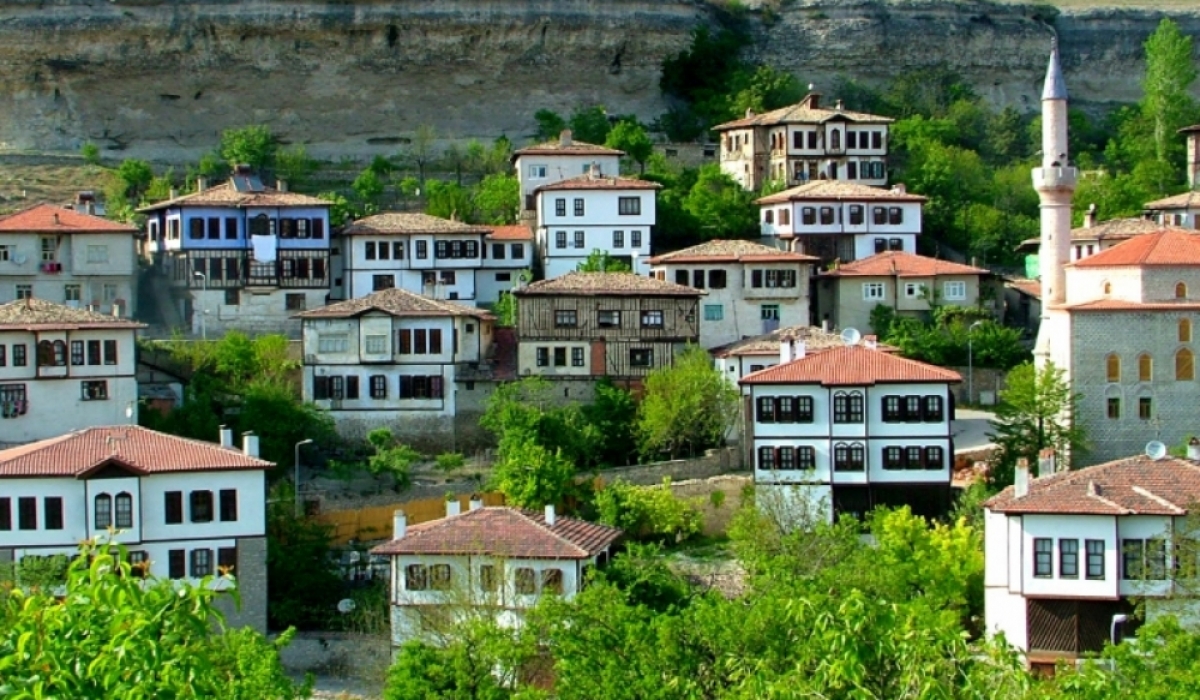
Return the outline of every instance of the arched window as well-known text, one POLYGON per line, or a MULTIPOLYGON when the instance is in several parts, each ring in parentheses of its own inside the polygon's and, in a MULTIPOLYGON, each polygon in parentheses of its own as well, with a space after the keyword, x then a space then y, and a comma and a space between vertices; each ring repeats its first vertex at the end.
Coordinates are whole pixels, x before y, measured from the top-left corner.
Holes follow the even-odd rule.
POLYGON ((1104 282, 1103 287, 1103 294, 1107 296, 1111 294, 1112 290, 1112 286, 1110 282, 1104 282))
POLYGON ((1190 319, 1180 319, 1178 322, 1178 342, 1191 342, 1192 338, 1192 325, 1190 319))
POLYGON ((1121 382, 1121 360, 1120 355, 1115 354, 1109 354, 1106 358, 1106 374, 1108 382, 1121 382))
POLYGON ((1176 353, 1175 360, 1175 373, 1177 381, 1190 381, 1194 380, 1195 371, 1194 366, 1194 355, 1189 349, 1183 348, 1176 353))
POLYGON ((130 494, 126 492, 121 492, 115 498, 115 526, 118 528, 133 528, 132 499, 130 494))
POLYGON ((1187 287, 1186 283, 1182 282, 1178 282, 1175 286, 1175 299, 1187 299, 1187 287))
POLYGON ((98 494, 94 500, 94 526, 96 530, 106 529, 112 525, 112 498, 107 494, 98 494))
POLYGON ((46 366, 53 366, 54 354, 53 345, 51 341, 47 340, 38 341, 37 348, 37 364, 39 367, 46 366))
POLYGON ((841 150, 841 132, 835 128, 830 134, 830 150, 837 151, 841 150))
POLYGON ((1142 382, 1147 382, 1152 381, 1153 361, 1151 356, 1146 352, 1138 356, 1138 380, 1142 382))

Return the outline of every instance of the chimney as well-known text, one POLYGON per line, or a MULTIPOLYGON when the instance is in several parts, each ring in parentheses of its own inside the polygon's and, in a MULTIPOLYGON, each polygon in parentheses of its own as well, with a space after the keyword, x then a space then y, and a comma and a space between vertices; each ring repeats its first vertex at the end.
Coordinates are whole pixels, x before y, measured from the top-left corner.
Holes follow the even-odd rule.
POLYGON ((259 458, 259 437, 251 431, 248 431, 243 434, 243 452, 247 457, 259 458))
POLYGON ((208 184, 207 178, 203 176, 198 176, 196 179, 196 188, 197 192, 203 192, 207 190, 208 184))
POLYGON ((873 350, 877 349, 878 346, 877 341, 877 336, 873 335, 864 335, 863 338, 863 344, 865 348, 873 350))
POLYGON ((843 110, 844 109, 843 104, 843 99, 839 99, 835 101, 835 109, 839 111, 843 110))
POLYGON ((114 301, 112 308, 112 316, 115 318, 121 318, 121 308, 120 304, 114 301))
POLYGON ((590 179, 595 180, 603 178, 602 177, 601 167, 598 161, 593 161, 590 166, 589 171, 590 179))
POLYGON ((830 323, 829 318, 824 318, 821 322, 821 329, 823 333, 829 333, 830 331, 829 327, 830 323))
POLYGON ((53 214, 53 221, 56 226, 60 224, 59 217, 58 213, 57 212, 53 214))
POLYGON ((1095 227, 1096 223, 1096 207, 1095 203, 1091 203, 1085 215, 1084 218, 1084 228, 1090 229, 1095 227))
POLYGON ((393 539, 401 539, 405 537, 407 523, 406 516, 403 510, 398 509, 394 511, 393 522, 393 539))
POLYGON ((1200 461, 1200 438, 1193 437, 1188 441, 1187 452, 1187 456, 1189 460, 1200 461))
POLYGON ((457 497, 447 499, 445 509, 446 517, 458 516, 461 512, 461 504, 457 497))
POLYGON ((481 497, 477 494, 472 494, 471 498, 469 502, 469 510, 472 511, 480 509, 483 507, 483 501, 481 497))
POLYGON ((553 527, 556 522, 556 514, 554 504, 546 504, 544 514, 545 522, 548 527, 553 527))
POLYGON ((224 425, 221 425, 219 431, 219 438, 221 447, 228 448, 233 448, 233 431, 224 425))
POLYGON ((745 112, 745 118, 751 118, 755 116, 755 111, 751 108, 747 108, 745 112))
POLYGON ((803 340, 794 341, 793 354, 794 359, 804 359, 806 356, 806 344, 803 340))
POLYGON ((1014 490, 1014 494, 1016 498, 1021 498, 1028 495, 1030 479, 1028 461, 1026 458, 1019 458, 1015 467, 1014 490))
POLYGON ((820 109, 820 100, 821 96, 820 93, 814 92, 813 93, 814 85, 809 83, 809 93, 804 100, 803 106, 804 106, 810 109, 820 109))
POLYGON ((892 187, 892 192, 896 194, 906 194, 906 185, 903 183, 895 183, 892 187))
POLYGON ((178 190, 175 188, 170 188, 169 190, 169 194, 168 198, 170 199, 174 199, 178 197, 178 190))
POLYGON ((565 129, 560 132, 559 141, 560 146, 571 146, 573 141, 572 138, 572 131, 568 129, 565 129))
POLYGON ((780 338, 779 359, 780 364, 786 364, 792 360, 792 353, 791 344, 793 340, 791 336, 784 336, 780 338))
POLYGON ((281 193, 288 193, 288 184, 286 180, 282 179, 277 179, 276 184, 276 190, 281 193))
POLYGON ((1055 473, 1056 469, 1056 463, 1055 450, 1052 448, 1045 448, 1039 452, 1038 465, 1038 472, 1037 476, 1042 477, 1055 473))

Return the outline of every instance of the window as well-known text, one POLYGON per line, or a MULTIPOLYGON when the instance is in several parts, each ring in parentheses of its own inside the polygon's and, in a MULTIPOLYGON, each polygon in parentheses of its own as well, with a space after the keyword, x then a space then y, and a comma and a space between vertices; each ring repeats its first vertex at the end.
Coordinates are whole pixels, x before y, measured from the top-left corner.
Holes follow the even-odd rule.
POLYGON ((643 348, 645 349, 630 349, 629 354, 629 362, 632 367, 650 367, 653 363, 653 349, 643 348))
POLYGON ((888 225, 900 225, 903 221, 903 210, 899 207, 889 207, 888 212, 888 225))
POLYGON ((190 572, 191 578, 200 578, 213 575, 212 550, 205 548, 191 550, 190 556, 191 560, 190 572))
POLYGON ((636 248, 642 248, 642 232, 636 230, 630 232, 631 242, 631 247, 636 248))
POLYGON ((125 492, 121 492, 115 498, 115 526, 118 528, 128 529, 133 527, 133 502, 131 494, 125 492))
MULTIPOLYGON (((872 207, 872 223, 876 225, 885 225, 887 222, 887 215, 886 208, 881 206, 872 207)), ((878 250, 875 252, 883 252, 878 250)))
POLYGON ((904 292, 905 298, 912 299, 916 299, 923 296, 924 285, 912 282, 907 282, 904 286, 904 292))
POLYGON ((575 198, 573 204, 574 217, 584 216, 585 212, 584 199, 580 198, 575 198))
POLYGON ((1078 548, 1079 542, 1077 539, 1059 539, 1059 576, 1062 578, 1078 578, 1078 562, 1079 552, 1078 548))
POLYGON ((536 594, 537 578, 533 569, 525 567, 515 569, 515 592, 520 595, 532 595, 536 594))
POLYGON ((883 468, 886 470, 896 470, 903 469, 904 465, 902 448, 897 446, 886 446, 883 451, 883 468))
POLYGON ((428 242, 424 240, 419 240, 415 242, 416 248, 416 259, 428 259, 428 242))
POLYGON ((523 259, 524 255, 524 244, 518 244, 511 244, 511 258, 515 260, 523 259))
POLYGON ((542 594, 555 595, 561 595, 563 592, 563 573, 561 569, 557 568, 548 568, 541 571, 542 579, 541 588, 542 594))
POLYGON ((834 397, 834 422, 843 424, 852 423, 862 423, 864 410, 863 403, 863 396, 861 392, 837 392, 834 397))
POLYGON ((66 284, 64 287, 64 302, 81 302, 81 284, 66 284))
POLYGON ((943 290, 944 299, 948 300, 960 301, 966 299, 966 283, 962 281, 948 281, 944 283, 943 290))
POLYGON ((1175 287, 1174 295, 1176 299, 1187 299, 1187 285, 1183 282, 1178 282, 1175 287))
POLYGON ((116 340, 103 340, 103 363, 106 365, 114 365, 118 364, 118 345, 116 340))
POLYGON ((881 301, 886 299, 884 283, 879 282, 862 283, 863 301, 881 301))
POLYGON ((185 565, 186 559, 186 555, 185 550, 179 549, 177 550, 169 550, 168 555, 168 576, 172 579, 183 579, 186 575, 185 565))
POLYGON ((12 527, 11 498, 5 497, 0 499, 0 531, 11 531, 12 527))
POLYGON ((239 234, 239 220, 235 217, 227 217, 225 220, 225 238, 229 240, 234 240, 238 238, 239 234))
POLYGON ((575 328, 577 325, 577 310, 555 310, 555 328, 575 328))
POLYGON ((774 224, 774 210, 768 209, 763 212, 763 217, 764 223, 769 224, 774 224))
POLYGON ((1085 541, 1086 557, 1086 578, 1090 580, 1103 580, 1105 577, 1105 548, 1103 540, 1096 540, 1090 539, 1085 541))
POLYGON ((400 376, 399 381, 399 398, 423 400, 428 399, 443 399, 443 378, 439 376, 400 376))
POLYGON ((511 273, 507 272, 501 273, 495 273, 495 281, 500 282, 511 282, 511 273))
MULTIPOLYGON (((850 205, 849 210, 849 223, 852 225, 862 225, 864 221, 864 209, 863 205, 850 205)), ((852 175, 850 179, 854 179, 852 175)))
POLYGON ((723 305, 719 304, 706 304, 704 307, 704 321, 719 321, 723 320, 723 305))
POLYGON ((450 257, 449 248, 449 241, 435 241, 435 257, 439 259, 445 259, 450 257))
POLYGON ((182 492, 178 491, 170 491, 165 493, 165 513, 164 520, 166 524, 181 524, 183 521, 183 507, 182 492))
POLYGON ((347 352, 348 348, 348 334, 318 334, 318 353, 340 353, 347 352))
POLYGON ((757 411, 756 420, 760 423, 771 423, 776 422, 776 410, 775 412, 776 403, 775 399, 771 397, 759 397, 756 402, 757 406, 757 411))
MULTIPOLYGON (((46 497, 43 503, 45 526, 46 530, 61 530, 64 528, 63 505, 63 499, 60 497, 46 497)), ((0 529, 8 529, 3 526, 0 522, 0 529)))
POLYGON ((1034 538, 1034 549, 1033 574, 1035 578, 1048 578, 1052 576, 1053 556, 1053 540, 1050 538, 1034 538))
POLYGON ((1108 419, 1120 419, 1120 397, 1110 397, 1106 399, 1106 411, 1108 419))
POLYGON ((575 231, 573 235, 573 244, 574 248, 580 249, 585 247, 585 233, 582 231, 575 231))
POLYGON ((237 306, 240 302, 240 290, 236 289, 226 289, 224 295, 224 305, 237 306))
POLYGON ((1148 382, 1152 381, 1153 373, 1153 361, 1151 356, 1145 352, 1138 356, 1138 380, 1142 382, 1148 382))
POLYGON ((1175 377, 1177 381, 1190 381, 1194 380, 1195 371, 1194 368, 1194 357, 1191 350, 1184 348, 1177 351, 1175 357, 1175 377))
POLYGON ((16 284, 16 298, 19 300, 25 299, 33 297, 32 284, 16 284))
POLYGON ((856 472, 865 470, 865 447, 860 443, 837 443, 834 448, 834 470, 856 472))
POLYGON ((218 574, 225 575, 233 572, 237 564, 237 546, 220 548, 217 551, 217 558, 218 574))
POLYGON ((944 420, 944 405, 943 398, 939 396, 924 396, 922 403, 922 408, 923 420, 927 422, 940 422, 944 420))
POLYGON ((544 367, 549 365, 549 349, 545 347, 538 347, 536 350, 536 364, 540 367, 544 367))
POLYGON ((423 591, 428 589, 428 569, 425 565, 417 564, 412 564, 405 567, 405 590, 412 591, 423 591))
POLYGON ((760 447, 758 451, 758 469, 765 471, 775 470, 776 466, 775 457, 776 453, 774 447, 760 447))
POLYGON ((780 304, 762 304, 760 307, 760 320, 771 321, 776 321, 780 320, 780 304))
POLYGON ((503 244, 495 243, 491 245, 492 251, 492 258, 498 260, 502 260, 506 258, 506 246, 503 244))
POLYGON ((205 234, 205 222, 203 218, 190 218, 188 227, 190 239, 203 239, 205 234))
POLYGON ((213 519, 213 495, 211 491, 203 490, 199 490, 190 492, 190 500, 191 522, 211 522, 213 519))
POLYGON ((664 326, 664 313, 660 310, 643 310, 641 313, 641 328, 648 328, 662 329, 664 326))
POLYGON ((573 367, 584 367, 584 348, 580 347, 575 347, 571 349, 571 363, 573 367))
POLYGON ((1113 353, 1106 356, 1106 377, 1108 382, 1121 382, 1121 360, 1119 355, 1113 353))
POLYGON ((369 378, 369 394, 372 399, 387 399, 387 379, 385 375, 374 375, 369 378))
POLYGON ((104 302, 112 302, 116 300, 117 292, 117 284, 102 284, 102 298, 104 302))
POLYGON ((694 270, 692 276, 693 277, 692 286, 698 289, 704 289, 705 285, 705 270, 694 270))
POLYGON ((223 522, 235 522, 238 518, 238 512, 237 489, 223 489, 219 491, 219 519, 223 522))
POLYGON ((1191 321, 1188 319, 1180 319, 1178 322, 1178 342, 1191 342, 1192 336, 1192 330, 1191 321))
POLYGON ((727 285, 727 272, 724 270, 710 270, 708 274, 708 286, 713 289, 724 289, 727 285))
POLYGON ((87 263, 107 263, 109 260, 107 245, 87 245, 87 263))
POLYGON ((641 215, 641 197, 618 197, 618 211, 619 215, 641 215))
POLYGON ((94 380, 90 381, 85 381, 81 382, 82 401, 106 400, 109 398, 106 380, 94 380))
POLYGON ((547 172, 547 165, 530 165, 528 169, 529 177, 531 179, 545 179, 547 172))
POLYGON ((34 497, 22 497, 18 499, 18 526, 20 530, 37 530, 37 499, 34 497))
POLYGON ((1139 419, 1144 420, 1150 420, 1152 417, 1152 397, 1138 397, 1138 409, 1139 419))
POLYGON ((559 249, 565 249, 567 246, 567 235, 566 231, 556 231, 556 238, 555 247, 559 249))
POLYGON ((377 245, 386 246, 385 242, 377 244, 375 241, 365 241, 365 260, 377 260, 377 245))
POLYGON ((902 422, 904 418, 903 409, 902 397, 897 395, 888 395, 883 397, 882 401, 883 405, 883 422, 902 422))
POLYGON ((924 466, 926 469, 937 470, 943 469, 945 466, 944 451, 942 447, 936 446, 931 446, 924 449, 924 466))
POLYGON ((430 588, 433 590, 444 591, 450 589, 452 580, 452 572, 449 564, 434 564, 429 567, 430 588))
POLYGON ((597 313, 597 323, 600 328, 619 328, 621 325, 621 312, 618 310, 599 310, 597 313))
POLYGON ((833 207, 823 206, 819 207, 820 221, 821 225, 830 225, 835 223, 835 215, 833 207))
POLYGON ((555 201, 555 212, 556 216, 562 217, 566 216, 566 198, 557 198, 555 201))
POLYGON ((556 367, 565 367, 567 363, 566 356, 566 347, 556 347, 553 349, 554 365, 556 367))
POLYGON ((367 354, 385 354, 388 352, 387 341, 387 336, 382 334, 368 335, 365 338, 365 350, 367 354))
POLYGON ((815 451, 814 447, 802 446, 796 448, 796 468, 802 470, 812 470, 816 468, 815 451))
POLYGON ((494 565, 488 564, 480 565, 479 572, 479 589, 484 592, 492 592, 496 591, 498 582, 494 565))
POLYGON ((112 516, 112 497, 107 494, 99 494, 94 499, 93 509, 94 511, 94 529, 99 530, 106 529, 113 525, 112 516))

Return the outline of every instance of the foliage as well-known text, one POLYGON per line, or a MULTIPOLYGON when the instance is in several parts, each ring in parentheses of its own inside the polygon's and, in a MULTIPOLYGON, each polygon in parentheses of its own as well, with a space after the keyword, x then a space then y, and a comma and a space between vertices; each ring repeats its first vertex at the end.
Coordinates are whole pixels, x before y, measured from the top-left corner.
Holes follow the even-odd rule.
POLYGON ((101 161, 101 156, 99 147, 94 142, 85 142, 81 148, 80 154, 86 164, 93 165, 100 165, 101 161))
POLYGON ((466 462, 463 454, 459 453, 443 453, 435 456, 435 466, 440 471, 447 472, 452 472, 464 467, 466 462))
POLYGON ((573 139, 582 142, 594 144, 604 144, 612 125, 609 120, 608 114, 602 106, 581 107, 574 111, 568 120, 568 126, 571 130, 573 139))
POLYGON ((1191 124, 1196 116, 1196 104, 1190 94, 1190 88, 1197 78, 1197 69, 1193 57, 1193 38, 1182 33, 1178 25, 1169 18, 1163 18, 1155 31, 1145 42, 1146 70, 1143 82, 1144 97, 1141 103, 1142 117, 1151 124, 1154 158, 1166 164, 1169 154, 1180 152, 1176 131, 1191 124))
POLYGON ((637 486, 618 479, 599 490, 595 496, 595 505, 602 523, 622 529, 630 537, 647 540, 657 540, 682 541, 700 532, 702 525, 702 515, 696 504, 678 497, 671 490, 670 477, 666 477, 660 486, 637 486))
POLYGON ((630 265, 616 257, 612 256, 606 251, 598 249, 593 249, 585 261, 578 263, 576 270, 582 272, 605 272, 628 273, 632 271, 630 265))
POLYGON ((738 391, 714 368, 707 352, 696 346, 689 346, 674 358, 673 366, 656 369, 646 377, 644 398, 638 408, 636 430, 640 452, 645 457, 664 456, 670 458, 693 456, 708 448, 723 444, 726 432, 734 421, 738 406, 738 391))
POLYGON ((535 112, 534 117, 537 127, 535 138, 539 141, 544 141, 557 140, 564 129, 566 129, 567 122, 564 118, 555 112, 546 108, 542 108, 535 112))
POLYGON ((1041 449, 1054 448, 1060 468, 1083 449, 1085 434, 1071 419, 1081 395, 1072 393, 1063 370, 1049 363, 1039 372, 1032 363, 1025 363, 1011 370, 1006 377, 1006 388, 999 393, 1000 404, 996 408, 992 426, 994 431, 987 436, 999 448, 989 471, 989 480, 995 489, 1011 484, 1017 459, 1024 458, 1035 466, 1041 449))
POLYGON ((301 144, 278 150, 275 156, 275 171, 277 176, 288 183, 290 187, 299 188, 304 186, 311 175, 317 170, 318 162, 308 156, 306 148, 301 144))
POLYGON ((938 306, 935 300, 930 321, 926 322, 915 318, 897 316, 892 308, 880 303, 871 312, 871 326, 885 343, 895 346, 904 357, 942 366, 965 366, 972 364, 977 367, 1007 369, 1015 366, 1028 358, 1028 351, 1021 345, 1021 330, 997 324, 988 312, 981 308, 938 306))
POLYGON ((758 216, 753 204, 755 193, 746 191, 728 175, 721 172, 719 164, 707 164, 700 168, 697 179, 682 202, 682 207, 701 226, 701 239, 757 238, 759 234, 758 216))
POLYGON ((189 698, 218 697, 242 700, 307 698, 309 688, 297 688, 283 671, 278 651, 292 639, 290 631, 273 643, 252 630, 226 631, 215 601, 219 595, 236 595, 217 591, 211 576, 195 584, 157 579, 145 581, 134 574, 123 549, 85 542, 69 568, 65 594, 59 598, 49 591, 15 589, 0 601, 0 698, 189 698))
POLYGON ((692 41, 689 47, 675 56, 664 59, 660 81, 660 88, 663 94, 684 104, 705 129, 715 124, 734 117, 728 94, 729 86, 735 84, 737 75, 746 68, 739 58, 740 49, 749 41, 748 36, 737 28, 721 28, 714 32, 704 25, 693 31, 692 41))
POLYGON ((506 435, 501 443, 497 459, 494 465, 491 480, 492 487, 504 494, 507 503, 516 507, 539 508, 549 504, 560 503, 570 491, 575 473, 575 465, 565 457, 561 448, 548 448, 538 441, 531 432, 506 435))
POLYGON ((491 310, 496 316, 496 323, 498 327, 505 327, 512 328, 516 326, 518 322, 518 303, 516 297, 511 294, 511 291, 506 290, 501 292, 498 300, 491 310))
POLYGON ((385 700, 498 700, 511 697, 493 674, 490 659, 477 653, 472 642, 464 641, 446 648, 441 648, 415 640, 406 643, 401 647, 388 674, 387 684, 383 696, 385 700))
POLYGON ((317 197, 326 201, 330 202, 330 222, 333 227, 340 227, 352 221, 360 216, 360 209, 343 195, 335 192, 324 192, 317 195, 317 197))
POLYGON ((627 390, 615 385, 609 377, 603 377, 594 384, 595 399, 581 408, 583 417, 603 439, 597 447, 596 461, 599 465, 624 466, 635 463, 637 451, 634 427, 637 416, 637 406, 631 393, 627 390))
POLYGON ((47 556, 25 555, 15 564, 0 564, 0 586, 7 584, 17 585, 27 588, 53 588, 66 583, 70 562, 70 558, 65 555, 53 555, 47 556))
POLYGON ((470 222, 473 217, 474 207, 470 190, 466 187, 453 182, 430 179, 425 181, 426 207, 426 214, 443 218, 470 222))
POLYGON ((424 186, 426 179, 426 168, 434 159, 436 154, 435 149, 437 138, 436 130, 430 124, 420 124, 414 132, 409 142, 397 157, 417 167, 419 183, 424 186))
POLYGON ((604 145, 611 148, 623 151, 628 157, 639 165, 640 171, 644 174, 646 167, 646 162, 653 151, 653 145, 645 128, 636 122, 628 121, 619 121, 607 135, 604 145))
POLYGON ((411 465, 422 457, 416 450, 399 442, 389 427, 382 427, 370 431, 367 436, 367 440, 374 452, 367 459, 365 466, 368 472, 375 476, 389 476, 392 480, 394 490, 398 492, 408 487, 411 483, 411 465))
POLYGON ((135 159, 126 159, 118 167, 116 173, 119 180, 124 186, 123 193, 131 202, 138 202, 154 178, 153 171, 146 161, 135 159))
POLYGON ((1054 677, 1035 697, 1050 699, 1100 700, 1117 697, 1159 699, 1195 697, 1200 691, 1200 634, 1183 626, 1174 616, 1163 616, 1144 625, 1139 629, 1137 638, 1115 646, 1107 646, 1100 657, 1110 662, 1111 666, 1094 663, 1085 664, 1080 670, 1070 666, 1060 666, 1054 677))
POLYGON ((277 147, 277 140, 266 125, 250 125, 236 129, 229 129, 222 132, 219 149, 220 155, 231 168, 240 165, 247 165, 259 172, 274 166, 277 147))
POLYGON ((496 173, 485 176, 475 190, 473 200, 475 214, 474 219, 481 223, 495 225, 504 225, 516 223, 520 208, 520 190, 519 181, 514 175, 496 173))
POLYGON ((288 484, 278 484, 271 492, 267 507, 268 624, 273 629, 283 629, 292 626, 302 629, 327 629, 344 586, 329 555, 333 533, 332 527, 305 516, 297 517, 294 508, 294 492, 288 484))
POLYGON ((378 210, 379 200, 385 190, 384 181, 376 171, 368 167, 359 174, 350 186, 363 204, 362 212, 368 215, 378 210))

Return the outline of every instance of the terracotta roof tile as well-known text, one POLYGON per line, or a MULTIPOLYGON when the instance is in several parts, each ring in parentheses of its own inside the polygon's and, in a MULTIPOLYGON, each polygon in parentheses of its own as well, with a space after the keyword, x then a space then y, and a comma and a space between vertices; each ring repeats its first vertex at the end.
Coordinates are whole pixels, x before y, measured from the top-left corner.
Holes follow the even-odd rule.
POLYGON ((677 264, 709 264, 723 262, 804 262, 820 260, 815 257, 783 250, 759 243, 745 240, 723 240, 719 239, 705 242, 695 246, 653 257, 648 260, 650 265, 677 264))
POLYGON ((0 304, 0 330, 28 329, 33 330, 92 328, 116 329, 121 328, 134 329, 147 327, 131 319, 102 314, 82 308, 74 308, 37 298, 29 298, 0 304))
POLYGON ((1057 305, 1052 308, 1058 308, 1081 312, 1094 311, 1190 311, 1200 310, 1200 302, 1189 300, 1149 302, 1143 302, 1114 299, 1098 299, 1079 303, 1057 305))
POLYGON ((246 456, 241 451, 211 443, 174 436, 131 425, 93 427, 52 438, 0 451, 0 477, 80 477, 106 464, 117 464, 137 474, 254 469, 270 469, 274 463, 246 456))
POLYGON ((754 126, 767 126, 779 124, 807 124, 822 123, 835 118, 841 118, 851 122, 877 124, 887 124, 895 121, 889 117, 840 109, 812 107, 810 100, 814 96, 810 94, 799 103, 771 111, 716 125, 712 129, 716 131, 754 126))
POLYGON ((606 155, 621 156, 626 155, 623 151, 589 143, 573 140, 569 132, 565 132, 559 139, 531 145, 514 151, 513 156, 532 155, 606 155))
POLYGON ((701 297, 706 293, 694 288, 631 273, 593 272, 571 272, 555 278, 536 282, 513 292, 516 296, 557 295, 576 295, 688 296, 701 297))
POLYGON ((136 234, 139 230, 133 226, 98 216, 77 212, 72 209, 43 203, 0 218, 0 231, 6 232, 71 234, 80 233, 123 233, 136 234))
POLYGON ((1026 295, 1039 300, 1041 299, 1041 281, 1032 279, 1014 279, 1006 281, 1006 286, 1014 289, 1026 295))
POLYGON ((489 227, 478 226, 421 213, 386 212, 354 221, 342 230, 342 235, 402 235, 425 234, 487 234, 493 230, 489 227))
POLYGON ((510 225, 508 226, 496 226, 492 228, 492 232, 487 236, 488 240, 495 241, 527 241, 533 239, 533 231, 528 225, 510 225))
POLYGON ((860 345, 829 349, 808 355, 804 358, 749 374, 739 384, 819 384, 823 386, 866 386, 882 383, 961 383, 961 377, 957 372, 860 345))
POLYGON ((1200 264, 1200 235, 1187 230, 1172 228, 1163 228, 1153 232, 1134 237, 1070 265, 1079 268, 1125 266, 1171 266, 1200 264))
POLYGON ((662 188, 661 184, 652 181, 614 176, 595 177, 591 175, 583 175, 535 188, 535 192, 557 191, 606 190, 657 190, 662 188))
POLYGON ((1194 191, 1189 191, 1180 194, 1150 202, 1144 205, 1144 209, 1149 210, 1182 209, 1200 208, 1200 192, 1194 191))
POLYGON ((1160 230, 1164 227, 1154 220, 1137 217, 1106 220, 1089 227, 1080 227, 1072 229, 1071 234, 1072 240, 1089 240, 1108 241, 1128 239, 1141 234, 1150 233, 1160 230))
POLYGON ((762 205, 783 203, 791 201, 862 201, 925 202, 928 198, 892 188, 882 188, 836 180, 817 180, 758 199, 756 203, 762 205))
POLYGON ((986 507, 996 512, 1019 513, 1122 515, 1185 515, 1190 506, 1200 501, 1200 466, 1189 460, 1171 457, 1155 460, 1143 454, 1074 471, 1069 471, 1032 479, 1027 495, 1017 498, 1012 485, 984 503, 986 507))
MULTIPOLYGON (((773 332, 739 340, 711 349, 709 353, 716 357, 744 356, 779 355, 781 338, 786 336, 805 343, 806 352, 812 353, 846 346, 839 333, 826 331, 814 326, 791 326, 778 329, 773 332)), ((896 347, 878 343, 876 350, 882 352, 896 352, 896 347)))
POLYGON ((855 261, 841 264, 835 269, 823 272, 821 276, 887 276, 910 277, 929 277, 937 275, 987 275, 990 271, 949 261, 936 259, 900 251, 888 251, 855 261))
POLYGON ((467 316, 483 319, 493 319, 493 315, 485 310, 449 301, 438 300, 400 288, 393 288, 372 293, 363 297, 338 302, 319 308, 296 314, 295 317, 305 319, 336 318, 347 318, 359 316, 372 311, 379 311, 395 317, 422 317, 467 316))
POLYGON ((240 192, 229 182, 209 187, 204 190, 160 202, 138 209, 139 212, 149 212, 168 208, 185 206, 192 207, 208 206, 245 208, 252 207, 329 207, 331 202, 307 195, 293 192, 282 192, 270 187, 265 187, 260 191, 248 191, 240 192))
POLYGON ((553 526, 546 525, 544 514, 504 507, 484 507, 441 519, 408 526, 403 538, 392 540, 371 550, 371 554, 386 555, 424 554, 429 555, 479 554, 517 558, 544 559, 586 559, 600 553, 612 545, 622 533, 617 529, 573 518, 557 517, 553 526))

